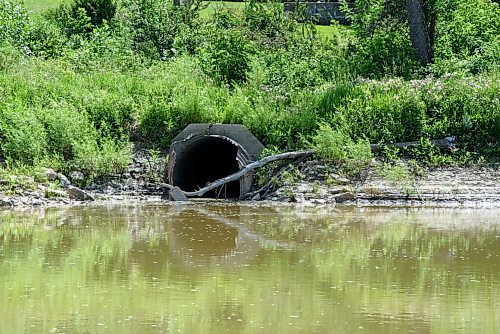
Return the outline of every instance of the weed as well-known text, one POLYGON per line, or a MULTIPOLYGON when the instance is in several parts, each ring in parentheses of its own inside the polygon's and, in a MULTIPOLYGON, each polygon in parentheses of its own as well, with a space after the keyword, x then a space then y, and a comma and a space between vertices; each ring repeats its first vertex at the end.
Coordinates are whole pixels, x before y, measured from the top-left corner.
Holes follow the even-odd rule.
POLYGON ((343 130, 333 130, 327 123, 321 123, 317 132, 313 139, 313 145, 316 155, 322 159, 335 163, 340 164, 343 171, 348 174, 351 175, 359 174, 371 161, 372 157, 371 148, 366 140, 353 141, 343 130))
POLYGON ((160 183, 163 181, 166 175, 166 167, 168 164, 168 156, 164 157, 161 157, 161 151, 158 149, 149 149, 148 152, 148 169, 146 174, 146 178, 147 178, 153 182, 160 183))
POLYGON ((315 179, 312 183, 311 188, 313 193, 315 194, 319 194, 319 182, 316 180, 315 179))
POLYGON ((418 190, 416 186, 415 179, 415 175, 411 173, 410 169, 404 164, 397 161, 393 163, 385 163, 380 166, 375 170, 378 176, 383 178, 388 181, 391 186, 398 189, 407 195, 413 195, 418 194, 418 190))

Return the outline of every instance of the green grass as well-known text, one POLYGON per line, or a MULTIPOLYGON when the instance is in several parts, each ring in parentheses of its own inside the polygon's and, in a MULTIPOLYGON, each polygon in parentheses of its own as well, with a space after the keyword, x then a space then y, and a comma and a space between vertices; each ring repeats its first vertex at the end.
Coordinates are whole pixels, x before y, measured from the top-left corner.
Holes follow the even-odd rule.
POLYGON ((337 28, 333 26, 326 26, 316 25, 318 36, 325 37, 329 38, 337 32, 337 28))
POLYGON ((34 14, 38 14, 48 9, 56 7, 60 4, 64 2, 67 2, 69 0, 25 0, 25 5, 28 10, 34 14))

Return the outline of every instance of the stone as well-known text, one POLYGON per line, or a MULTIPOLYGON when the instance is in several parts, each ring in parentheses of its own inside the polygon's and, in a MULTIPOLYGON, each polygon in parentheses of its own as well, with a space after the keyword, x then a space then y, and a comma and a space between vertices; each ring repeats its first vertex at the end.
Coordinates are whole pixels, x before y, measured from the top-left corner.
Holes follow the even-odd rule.
POLYGON ((79 171, 74 171, 70 173, 69 177, 73 182, 77 182, 85 180, 83 179, 85 178, 83 173, 79 171))
POLYGON ((314 198, 316 199, 312 199, 311 198, 310 203, 318 205, 323 205, 327 203, 328 202, 324 199, 318 198, 314 198))
POLYGON ((6 197, 0 197, 0 207, 10 207, 14 205, 13 201, 10 198, 6 197))
POLYGON ((253 201, 257 201, 261 200, 261 196, 260 193, 258 193, 254 196, 253 196, 251 200, 253 201))
POLYGON ((143 172, 142 168, 133 168, 129 170, 130 176, 135 179, 140 177, 141 176, 143 172))
POLYGON ((179 187, 174 187, 170 190, 169 195, 169 199, 173 201, 187 201, 188 199, 179 187))
POLYGON ((58 172, 57 177, 60 181, 61 184, 60 184, 62 188, 68 188, 71 184, 71 183, 66 176, 61 173, 59 173, 58 172))
POLYGON ((47 168, 45 172, 46 177, 48 181, 54 181, 58 179, 58 173, 56 173, 53 169, 49 168, 47 168))
POLYGON ((344 193, 346 192, 345 188, 343 187, 337 187, 333 186, 335 187, 329 187, 328 192, 333 195, 344 193))
POLYGON ((33 198, 31 204, 33 206, 39 206, 44 204, 43 200, 37 198, 33 198))
POLYGON ((353 200, 355 199, 355 195, 353 193, 349 192, 344 192, 346 193, 342 193, 336 196, 335 195, 335 200, 337 203, 341 203, 349 200, 353 200))
POLYGON ((109 186, 111 186, 113 188, 117 189, 121 189, 122 187, 122 185, 114 181, 110 181, 112 182, 109 182, 109 186))
POLYGON ((346 178, 334 173, 330 173, 329 176, 336 184, 350 184, 350 180, 346 178))
POLYGON ((74 199, 80 201, 93 201, 94 199, 95 198, 86 192, 76 187, 72 186, 68 186, 67 191, 66 191, 69 198, 74 199))
POLYGON ((297 193, 306 193, 311 192, 313 188, 311 183, 306 182, 302 182, 298 184, 297 185, 295 191, 297 193))

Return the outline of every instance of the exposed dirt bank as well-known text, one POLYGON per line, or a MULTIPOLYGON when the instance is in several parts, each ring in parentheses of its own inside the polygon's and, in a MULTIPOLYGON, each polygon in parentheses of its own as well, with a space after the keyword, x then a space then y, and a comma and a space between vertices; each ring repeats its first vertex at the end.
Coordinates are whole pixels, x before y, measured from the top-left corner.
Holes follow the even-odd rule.
MULTIPOLYGON (((429 206, 462 207, 500 207, 500 170, 498 166, 480 167, 476 166, 466 167, 417 168, 402 163, 390 166, 376 160, 361 176, 353 178, 342 176, 336 167, 317 161, 307 161, 301 163, 291 171, 279 176, 273 184, 265 192, 252 197, 255 202, 296 203, 306 205, 329 205, 338 203, 361 206, 429 206)), ((166 173, 164 161, 154 157, 146 150, 137 150, 126 174, 113 176, 105 181, 96 181, 85 187, 74 186, 82 183, 82 175, 73 173, 67 177, 47 169, 47 182, 38 183, 30 181, 30 187, 25 187, 26 181, 19 177, 19 185, 12 187, 13 191, 0 193, 0 208, 35 206, 56 206, 87 205, 93 203, 158 203, 165 199, 166 187, 162 176, 166 173)))
POLYGON ((349 179, 340 175, 335 168, 317 161, 309 161, 298 165, 299 178, 277 188, 267 197, 271 200, 315 204, 342 203, 361 206, 489 206, 500 207, 500 169, 496 166, 482 167, 476 166, 462 167, 418 168, 402 162, 395 165, 388 165, 375 160, 369 168, 360 176, 349 179))

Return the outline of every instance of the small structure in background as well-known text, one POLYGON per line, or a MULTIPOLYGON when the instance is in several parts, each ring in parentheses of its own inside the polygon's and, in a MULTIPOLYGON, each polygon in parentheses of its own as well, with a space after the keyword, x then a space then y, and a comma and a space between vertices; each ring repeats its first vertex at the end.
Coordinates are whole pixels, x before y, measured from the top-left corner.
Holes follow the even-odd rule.
MULTIPOLYGON (((337 21, 342 24, 347 24, 349 23, 346 17, 345 13, 342 12, 341 7, 341 1, 335 1, 327 2, 323 1, 311 2, 299 2, 299 6, 305 6, 306 16, 310 19, 312 19, 315 24, 322 25, 330 25, 332 21, 337 21)), ((293 12, 296 8, 297 2, 284 2, 284 12, 293 12)), ((354 1, 347 1, 348 6, 351 7, 354 5, 354 1)))

